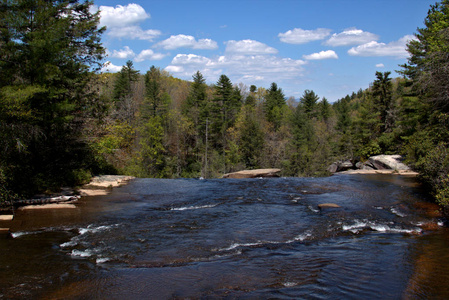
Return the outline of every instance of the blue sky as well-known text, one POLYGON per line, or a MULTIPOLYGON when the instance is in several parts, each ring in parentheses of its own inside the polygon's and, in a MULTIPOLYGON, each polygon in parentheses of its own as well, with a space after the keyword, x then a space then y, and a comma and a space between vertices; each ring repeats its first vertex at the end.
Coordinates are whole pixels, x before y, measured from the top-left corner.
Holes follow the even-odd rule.
POLYGON ((276 0, 229 0, 225 1, 205 0, 171 0, 133 1, 97 0, 94 7, 101 10, 101 24, 108 28, 101 40, 107 49, 109 65, 103 71, 116 72, 128 60, 132 60, 137 70, 144 74, 153 65, 166 70, 175 77, 190 80, 198 69, 209 83, 215 83, 221 74, 227 75, 234 84, 242 83, 267 88, 275 81, 283 90, 286 96, 299 98, 307 88, 333 102, 361 88, 367 88, 374 79, 376 71, 391 71, 394 78, 399 75, 393 71, 400 69, 398 65, 406 62, 405 43, 412 38, 418 27, 423 27, 423 21, 433 0, 276 0))

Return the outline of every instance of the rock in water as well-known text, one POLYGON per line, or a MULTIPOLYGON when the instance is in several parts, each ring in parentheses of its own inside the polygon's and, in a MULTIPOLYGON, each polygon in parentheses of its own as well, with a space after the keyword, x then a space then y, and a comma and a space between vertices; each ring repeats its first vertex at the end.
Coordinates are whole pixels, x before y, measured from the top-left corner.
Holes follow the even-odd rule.
POLYGON ((342 207, 334 203, 322 203, 324 204, 319 204, 318 207, 319 209, 328 208, 338 208, 342 207))
POLYGON ((247 178, 268 177, 279 177, 279 173, 281 172, 281 169, 256 169, 254 170, 246 170, 225 174, 224 173, 223 178, 233 178, 240 179, 247 178))

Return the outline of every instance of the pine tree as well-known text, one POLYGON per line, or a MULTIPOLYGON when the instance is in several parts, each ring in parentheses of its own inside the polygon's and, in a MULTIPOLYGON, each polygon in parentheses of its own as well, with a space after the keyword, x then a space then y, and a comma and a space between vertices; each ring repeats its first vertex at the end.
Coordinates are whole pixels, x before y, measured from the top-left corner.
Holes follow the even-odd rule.
POLYGON ((139 71, 134 69, 133 62, 128 60, 121 70, 117 75, 117 77, 114 83, 113 92, 112 98, 115 106, 115 116, 118 120, 126 122, 129 124, 132 124, 137 110, 135 101, 133 99, 133 84, 138 81, 139 77, 139 71))
POLYGON ((315 94, 314 91, 309 90, 305 90, 302 97, 301 96, 300 101, 303 107, 304 112, 309 119, 316 117, 316 110, 317 102, 319 99, 318 95, 315 94))
POLYGON ((6 136, 6 140, 15 140, 19 147, 0 158, 0 168, 11 170, 7 176, 12 178, 14 187, 22 191, 38 188, 38 189, 76 181, 75 172, 86 167, 84 159, 87 149, 80 138, 84 117, 90 104, 95 101, 95 93, 87 88, 92 76, 92 69, 99 70, 105 52, 99 40, 105 28, 98 29, 99 13, 92 13, 91 9, 92 1, 61 0, 57 1, 29 0, 17 0, 15 1, 2 1, 0 8, 0 97, 1 137, 6 136), (24 139, 21 131, 28 128, 32 133, 30 139, 24 139), (10 114, 13 106, 19 107, 19 119, 10 114), (11 92, 17 96, 13 100, 11 92), (17 121, 21 126, 14 126, 17 121), (21 148, 27 151, 17 151, 21 148))
POLYGON ((283 110, 286 105, 285 96, 282 89, 278 88, 277 84, 273 82, 270 87, 267 93, 264 105, 265 116, 268 122, 273 124, 275 131, 280 128, 283 117, 283 110))
POLYGON ((380 118, 382 125, 382 131, 387 132, 391 131, 393 126, 394 118, 392 115, 393 104, 392 93, 392 85, 391 78, 389 78, 390 72, 386 72, 382 73, 380 72, 376 72, 376 79, 373 83, 372 89, 372 93, 374 97, 376 106, 375 109, 379 112, 380 118))

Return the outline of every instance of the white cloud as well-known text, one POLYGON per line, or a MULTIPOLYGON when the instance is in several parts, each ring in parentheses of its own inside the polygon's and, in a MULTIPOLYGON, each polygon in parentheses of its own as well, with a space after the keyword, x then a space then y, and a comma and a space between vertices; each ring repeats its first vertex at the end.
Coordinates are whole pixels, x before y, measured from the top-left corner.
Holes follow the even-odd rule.
POLYGON ((338 55, 332 50, 328 50, 326 51, 322 51, 318 53, 314 53, 309 55, 303 55, 303 58, 307 60, 314 60, 333 59, 338 59, 338 55))
POLYGON ((211 50, 219 48, 216 42, 210 39, 201 39, 197 41, 194 37, 189 35, 180 34, 178 35, 173 35, 169 38, 156 44, 155 47, 160 47, 167 50, 171 50, 179 48, 207 49, 211 50))
POLYGON ((348 50, 348 54, 354 56, 362 56, 366 57, 373 56, 391 56, 397 58, 405 58, 409 56, 408 52, 406 50, 406 44, 411 40, 416 38, 412 35, 408 35, 403 37, 397 41, 391 42, 387 44, 383 43, 379 43, 375 41, 372 41, 368 43, 354 47, 348 50))
POLYGON ((304 72, 304 66, 306 62, 302 60, 296 60, 288 58, 280 58, 273 55, 247 55, 227 53, 226 55, 210 58, 193 54, 179 54, 173 59, 171 63, 165 70, 170 72, 179 77, 187 79, 191 79, 192 74, 198 70, 204 75, 207 80, 213 82, 217 80, 220 74, 225 74, 231 78, 234 82, 241 82, 251 84, 255 81, 268 85, 273 81, 279 82, 285 80, 296 81, 304 72))
POLYGON ((108 73, 113 73, 120 72, 122 68, 122 66, 117 66, 113 64, 109 61, 108 61, 102 65, 104 66, 102 67, 101 72, 108 73))
POLYGON ((313 30, 304 30, 300 28, 296 28, 283 33, 279 33, 278 36, 282 42, 292 44, 302 44, 307 43, 312 41, 321 40, 327 37, 331 33, 331 29, 320 28, 313 30))
POLYGON ((115 7, 109 6, 101 6, 98 8, 94 6, 92 10, 100 10, 100 26, 106 26, 107 28, 106 34, 114 38, 138 39, 143 40, 152 41, 156 38, 161 35, 161 31, 152 29, 147 30, 143 30, 138 24, 150 18, 150 14, 145 11, 143 7, 137 4, 132 3, 125 6, 119 5, 115 7))
POLYGON ((125 6, 117 5, 115 8, 110 6, 99 6, 100 14, 100 22, 101 26, 116 27, 122 27, 131 25, 139 23, 150 17, 150 16, 141 6, 137 4, 132 3, 125 6))
POLYGON ((108 35, 117 38, 138 39, 143 40, 152 41, 160 35, 162 33, 158 30, 143 30, 141 27, 137 26, 129 26, 127 27, 121 27, 123 28, 114 27, 109 30, 108 31, 108 35))
POLYGON ((258 41, 246 39, 247 40, 234 41, 236 40, 231 40, 226 43, 227 47, 226 48, 226 53, 237 53, 250 55, 265 54, 274 54, 278 53, 278 50, 258 41))
POLYGON ((181 66, 168 66, 164 69, 167 71, 171 73, 180 73, 184 72, 184 68, 181 66))
POLYGON ((142 50, 140 54, 136 56, 135 61, 137 62, 141 62, 147 60, 159 60, 163 59, 166 55, 166 54, 159 53, 155 53, 154 51, 150 49, 142 50))
POLYGON ((116 51, 118 50, 113 50, 113 52, 109 55, 112 57, 123 59, 127 59, 132 58, 136 55, 135 54, 132 49, 131 49, 127 46, 126 45, 123 49, 116 51))
POLYGON ((380 63, 378 64, 376 64, 376 68, 383 68, 386 66, 384 64, 380 63))
POLYGON ((336 34, 335 33, 323 44, 331 46, 340 46, 359 45, 367 43, 372 41, 376 41, 380 38, 378 35, 355 28, 349 28, 340 33, 336 34))

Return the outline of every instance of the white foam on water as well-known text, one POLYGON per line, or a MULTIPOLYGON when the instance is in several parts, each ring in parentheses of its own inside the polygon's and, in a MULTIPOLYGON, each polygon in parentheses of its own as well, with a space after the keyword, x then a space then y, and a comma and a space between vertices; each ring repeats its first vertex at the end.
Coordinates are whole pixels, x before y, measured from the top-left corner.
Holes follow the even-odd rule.
POLYGON ((370 224, 369 226, 372 230, 380 232, 386 232, 391 230, 391 228, 389 226, 380 224, 370 224))
POLYGON ((367 223, 365 222, 361 222, 357 220, 355 220, 355 223, 351 225, 343 225, 342 228, 345 231, 357 232, 363 229, 367 226, 367 223))
POLYGON ((299 283, 293 282, 286 282, 282 284, 286 287, 293 287, 297 285, 299 283))
POLYGON ((118 224, 113 224, 115 225, 105 225, 94 227, 96 226, 90 225, 86 228, 79 228, 78 231, 80 235, 83 235, 87 233, 96 233, 102 231, 108 230, 118 226, 118 224))
POLYGON ((306 233, 304 233, 297 236, 290 240, 289 240, 285 242, 289 244, 292 243, 299 241, 301 242, 307 239, 312 236, 312 234, 308 232, 306 233))
MULTIPOLYGON (((420 228, 406 229, 394 227, 385 224, 381 224, 364 220, 364 221, 355 220, 355 223, 351 225, 343 225, 342 228, 345 231, 349 231, 355 234, 356 234, 365 229, 369 229, 380 233, 419 233, 423 231, 420 228)), ((390 225, 391 225, 395 223, 389 222, 390 225)))
POLYGON ((219 251, 228 251, 241 247, 248 247, 259 246, 267 243, 259 241, 255 243, 234 243, 229 246, 230 247, 219 249, 219 251))
POLYGON ((194 210, 199 209, 212 208, 218 206, 218 204, 210 204, 212 205, 195 206, 191 206, 175 208, 171 208, 170 210, 175 211, 194 210))
POLYGON ((403 213, 392 207, 390 210, 392 213, 400 217, 404 217, 407 216, 403 213))
POLYGON ((316 209, 309 205, 308 207, 310 211, 311 210, 313 212, 318 213, 321 211, 317 209, 316 209))
POLYGON ((17 238, 25 235, 36 234, 36 232, 28 232, 25 231, 21 232, 17 232, 11 233, 11 235, 13 238, 17 238))
POLYGON ((73 239, 69 241, 64 243, 60 244, 60 248, 64 248, 73 247, 79 244, 78 243, 78 242, 73 239))
POLYGON ((110 261, 110 258, 105 257, 101 257, 96 259, 96 264, 102 264, 106 262, 110 261))
POLYGON ((81 257, 85 258, 86 257, 90 257, 95 254, 93 250, 91 250, 87 249, 83 251, 75 249, 73 249, 71 253, 71 256, 77 257, 81 257))

